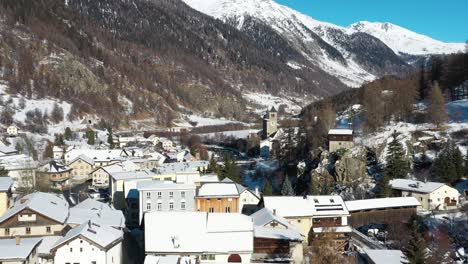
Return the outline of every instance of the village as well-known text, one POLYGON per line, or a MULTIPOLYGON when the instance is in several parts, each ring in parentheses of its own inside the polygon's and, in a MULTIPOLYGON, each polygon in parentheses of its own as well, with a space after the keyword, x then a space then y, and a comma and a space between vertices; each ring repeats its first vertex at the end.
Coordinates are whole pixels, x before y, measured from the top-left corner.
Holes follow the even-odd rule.
MULTIPOLYGON (((466 222, 452 217, 467 212, 461 209, 466 199, 467 189, 455 188, 443 183, 393 178, 389 183, 393 196, 382 198, 346 199, 335 193, 294 195, 289 178, 285 176, 280 192, 273 193, 267 181, 260 185, 245 184, 242 176, 226 173, 230 161, 220 156, 222 152, 209 151, 204 161, 200 155, 181 143, 181 136, 166 137, 151 135, 112 136, 110 128, 101 140, 97 134, 86 132, 81 140, 69 141, 57 140, 52 148, 53 156, 49 161, 40 163, 8 146, 2 146, 0 160, 4 174, 0 179, 0 263, 48 263, 65 264, 88 263, 143 263, 147 264, 208 263, 310 263, 311 259, 318 256, 328 263, 335 262, 327 250, 346 255, 348 263, 406 263, 403 251, 393 249, 402 232, 411 232, 404 225, 410 223, 419 214, 429 219, 452 212, 451 225, 462 225, 459 231, 467 233, 466 222), (85 144, 100 139, 101 145, 85 144)), ((279 127, 276 108, 272 107, 263 116, 261 129, 251 135, 259 138, 258 156, 232 162, 240 164, 245 163, 269 164, 282 149, 281 140, 289 132, 279 127)), ((328 151, 332 153, 347 151, 356 146, 353 128, 331 128, 328 133, 328 151)), ((13 139, 20 133, 17 127, 9 127, 5 133, 13 139)), ((457 251, 457 258, 463 261, 465 253, 457 251)))

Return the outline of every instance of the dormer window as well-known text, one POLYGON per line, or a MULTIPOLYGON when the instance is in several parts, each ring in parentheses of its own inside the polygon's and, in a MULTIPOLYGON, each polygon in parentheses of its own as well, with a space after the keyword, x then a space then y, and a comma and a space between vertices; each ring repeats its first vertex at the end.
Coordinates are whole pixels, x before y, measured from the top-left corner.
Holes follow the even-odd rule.
POLYGON ((314 203, 318 203, 318 199, 314 199, 314 203))
POLYGON ((333 203, 334 203, 334 199, 332 198, 330 198, 330 202, 333 203))

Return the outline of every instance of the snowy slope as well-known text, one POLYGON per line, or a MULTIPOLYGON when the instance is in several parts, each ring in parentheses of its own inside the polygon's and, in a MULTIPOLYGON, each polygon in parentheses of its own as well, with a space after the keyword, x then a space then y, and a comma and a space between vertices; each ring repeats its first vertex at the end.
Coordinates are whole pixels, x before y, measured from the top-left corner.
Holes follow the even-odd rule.
POLYGON ((464 43, 445 43, 414 32, 402 27, 389 23, 361 21, 348 26, 349 31, 363 32, 371 35, 381 40, 397 54, 423 55, 434 54, 443 54, 456 53, 464 50, 464 43))
POLYGON ((366 51, 359 50, 360 46, 366 46, 369 50, 376 49, 375 57, 380 57, 381 60, 393 60, 393 69, 400 68, 395 58, 403 53, 414 55, 423 55, 431 53, 456 53, 463 44, 448 44, 437 41, 394 25, 384 26, 379 27, 379 23, 358 23, 346 28, 329 23, 316 20, 271 0, 184 0, 186 4, 201 12, 232 24, 242 31, 244 23, 249 16, 261 21, 276 31, 310 61, 328 73, 338 78, 348 86, 355 87, 383 75, 392 74, 391 70, 383 66, 369 65, 369 57, 366 57, 366 51), (381 42, 372 47, 368 43, 375 43, 374 38, 381 42), (359 37, 358 43, 353 42, 359 37))
POLYGON ((315 33, 317 27, 321 33, 323 28, 329 29, 330 28, 345 32, 347 29, 328 23, 319 21, 270 0, 183 0, 191 7, 201 12, 222 20, 236 21, 236 27, 240 30, 242 30, 245 18, 248 16, 258 19, 271 27, 281 35, 293 43, 297 43, 301 53, 307 58, 317 64, 324 70, 330 74, 339 78, 341 81, 349 86, 355 87, 359 86, 364 82, 372 80, 376 78, 373 74, 369 73, 351 58, 348 58, 348 65, 339 62, 330 57, 318 44, 315 33))

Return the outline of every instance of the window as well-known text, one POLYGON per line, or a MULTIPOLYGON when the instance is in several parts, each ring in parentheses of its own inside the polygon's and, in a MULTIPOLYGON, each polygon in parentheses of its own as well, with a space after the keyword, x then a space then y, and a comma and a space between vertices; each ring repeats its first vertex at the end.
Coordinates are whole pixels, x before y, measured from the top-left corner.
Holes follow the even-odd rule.
POLYGON ((97 262, 95 261, 91 261, 91 264, 97 264, 97 262))
POLYGON ((226 213, 230 213, 231 212, 231 208, 230 207, 226 207, 225 210, 226 213))
POLYGON ((70 252, 73 252, 73 248, 70 248, 70 252))
POLYGON ((31 228, 30 227, 26 227, 26 234, 31 234, 31 228))
POLYGON ((48 226, 46 228, 46 233, 51 233, 51 228, 52 227, 48 226))
POLYGON ((149 200, 151 198, 151 194, 152 193, 148 192, 147 191, 146 196, 149 200))
POLYGON ((151 203, 147 203, 146 205, 146 209, 149 210, 151 210, 151 203))
POLYGON ((215 255, 213 254, 208 254, 206 255, 202 255, 201 258, 203 260, 215 260, 215 255))
POLYGON ((169 210, 173 210, 174 208, 174 202, 170 202, 169 205, 169 210))
POLYGON ((80 252, 83 252, 83 248, 80 248, 80 252))
POLYGON ((181 193, 181 198, 185 198, 185 192, 183 190, 181 193))
POLYGON ((420 201, 423 201, 423 199, 424 198, 420 197, 420 201))
POLYGON ((298 223, 302 223, 301 222, 300 218, 299 220, 297 220, 298 223))
POLYGON ((184 210, 186 209, 186 205, 185 202, 181 202, 181 209, 184 210))
POLYGON ((171 199, 174 195, 174 194, 171 190, 171 192, 169 192, 169 196, 171 199))
POLYGON ((4 232, 6 236, 7 234, 7 236, 10 235, 10 229, 9 228, 5 228, 4 232))
POLYGON ((162 210, 162 204, 163 203, 159 202, 157 204, 157 210, 160 211, 162 210))
POLYGON ((214 208, 212 206, 210 209, 209 207, 209 212, 212 213, 214 213, 214 208))
POLYGON ((162 192, 159 192, 158 190, 157 194, 158 198, 161 198, 162 196, 162 192))

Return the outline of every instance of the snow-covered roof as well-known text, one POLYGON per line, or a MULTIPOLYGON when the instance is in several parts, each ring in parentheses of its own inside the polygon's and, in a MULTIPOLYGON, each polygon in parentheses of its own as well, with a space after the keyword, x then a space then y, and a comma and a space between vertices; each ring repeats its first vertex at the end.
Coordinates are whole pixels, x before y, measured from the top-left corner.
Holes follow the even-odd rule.
POLYGON ((384 250, 368 249, 364 249, 365 254, 367 255, 369 259, 373 261, 373 263, 384 264, 397 264, 408 263, 405 258, 403 252, 399 250, 384 250))
POLYGON ((74 148, 66 152, 65 156, 68 161, 74 160, 76 158, 81 155, 83 155, 87 156, 96 161, 106 161, 111 160, 118 159, 122 157, 128 156, 124 149, 119 149, 106 150, 86 149, 76 149, 74 148))
POLYGON ((12 179, 9 177, 0 177, 0 192, 4 192, 8 191, 11 187, 13 183, 12 179))
POLYGON ((137 183, 136 186, 139 191, 152 190, 178 190, 182 189, 184 190, 191 189, 195 190, 196 186, 193 184, 183 184, 175 183, 171 181, 158 181, 152 180, 154 181, 142 181, 137 183))
POLYGON ((18 246, 15 238, 9 238, 7 239, 0 239, 0 261, 15 261, 13 260, 21 261, 26 260, 31 253, 41 241, 43 238, 21 238, 18 246))
POLYGON ((393 189, 416 192, 425 193, 429 193, 433 192, 446 184, 443 183, 435 182, 423 182, 414 180, 404 179, 394 179, 389 182, 393 189))
POLYGON ((266 196, 262 199, 264 199, 264 207, 269 209, 272 211, 276 211, 276 214, 280 215, 284 217, 312 216, 314 212, 314 209, 310 202, 302 197, 298 196, 266 196))
POLYGON ((151 179, 153 174, 151 173, 147 170, 142 170, 140 171, 130 171, 114 172, 110 173, 110 175, 113 179, 118 180, 123 180, 142 179, 151 179))
POLYGON ((60 223, 64 223, 68 217, 69 213, 69 206, 65 199, 56 195, 49 193, 37 192, 25 196, 15 202, 14 206, 7 210, 0 218, 0 223, 12 217, 21 211, 27 208, 60 223))
POLYGON ((331 135, 351 135, 353 134, 353 130, 351 129, 330 129, 328 134, 331 135))
POLYGON ((294 196, 290 197, 284 196, 268 197, 264 197, 264 207, 276 212, 279 215, 283 217, 297 217, 306 216, 321 217, 335 215, 350 215, 341 197, 336 195, 334 196, 308 196, 305 198, 301 196, 294 196))
POLYGON ((352 228, 349 226, 339 226, 337 227, 314 227, 312 228, 314 233, 324 233, 331 232, 344 233, 348 233, 352 232, 352 228))
POLYGON ((414 197, 393 197, 389 198, 385 198, 369 199, 362 200, 346 201, 345 204, 349 212, 356 211, 368 210, 388 208, 411 207, 415 207, 420 206, 419 201, 414 197))
POLYGON ((105 248, 118 241, 119 240, 123 239, 123 233, 122 231, 96 222, 88 221, 70 230, 64 237, 60 239, 55 243, 53 247, 54 249, 61 246, 61 245, 78 237, 83 237, 91 241, 101 248, 105 248))
POLYGON ((230 197, 235 196, 239 196, 239 192, 237 187, 236 184, 232 183, 205 183, 199 188, 197 197, 211 197, 228 196, 230 197))
POLYGON ((262 209, 258 211, 251 215, 253 222, 255 226, 264 226, 274 221, 288 228, 294 228, 294 226, 289 223, 286 219, 278 215, 273 214, 273 213, 270 209, 266 208, 262 208, 262 209))
MULTIPOLYGON (((147 255, 145 258, 144 264, 171 264, 186 263, 182 261, 179 262, 180 256, 175 255, 161 256, 147 255)), ((187 263, 191 263, 193 262, 189 262, 187 263)))
POLYGON ((197 172, 198 167, 199 168, 206 167, 210 164, 209 163, 208 161, 191 161, 187 162, 168 163, 160 164, 162 165, 153 169, 154 173, 161 175, 167 174, 182 173, 186 172, 188 173, 192 173, 197 172))
POLYGON ((295 229, 270 228, 261 226, 255 226, 254 229, 254 237, 257 238, 267 238, 284 240, 297 241, 303 241, 303 238, 301 234, 295 229))
POLYGON ((48 174, 49 173, 62 173, 70 171, 71 169, 63 165, 58 163, 55 161, 51 161, 49 164, 48 174))
POLYGON ((243 252, 253 252, 253 225, 249 217, 241 214, 230 214, 198 212, 152 212, 145 214, 145 251, 151 253, 155 252, 162 253, 207 253, 214 252, 222 253, 243 252))
POLYGON ((214 174, 207 174, 200 176, 200 178, 199 182, 203 183, 214 182, 218 182, 219 180, 218 175, 214 174))
POLYGON ((94 160, 91 158, 85 155, 79 155, 79 156, 75 158, 71 161, 70 160, 69 165, 80 159, 87 163, 91 165, 94 165, 94 160))
POLYGON ((16 149, 8 146, 2 145, 0 145, 0 153, 7 155, 8 154, 14 154, 18 152, 16 149))
POLYGON ((33 160, 33 158, 28 156, 24 154, 16 154, 18 155, 13 155, 1 156, 0 159, 0 166, 10 171, 14 170, 27 169, 32 169, 37 168, 38 163, 37 162, 33 160))
POLYGON ((116 228, 125 228, 125 218, 122 211, 111 207, 110 205, 88 198, 74 207, 70 208, 70 212, 69 217, 67 220, 67 224, 72 224, 79 225, 90 220, 97 222, 103 225, 110 226, 116 228))
POLYGON ((58 240, 62 238, 62 236, 44 236, 46 237, 42 237, 42 241, 39 246, 38 249, 38 254, 41 256, 47 256, 51 255, 51 250, 52 248, 58 240))

